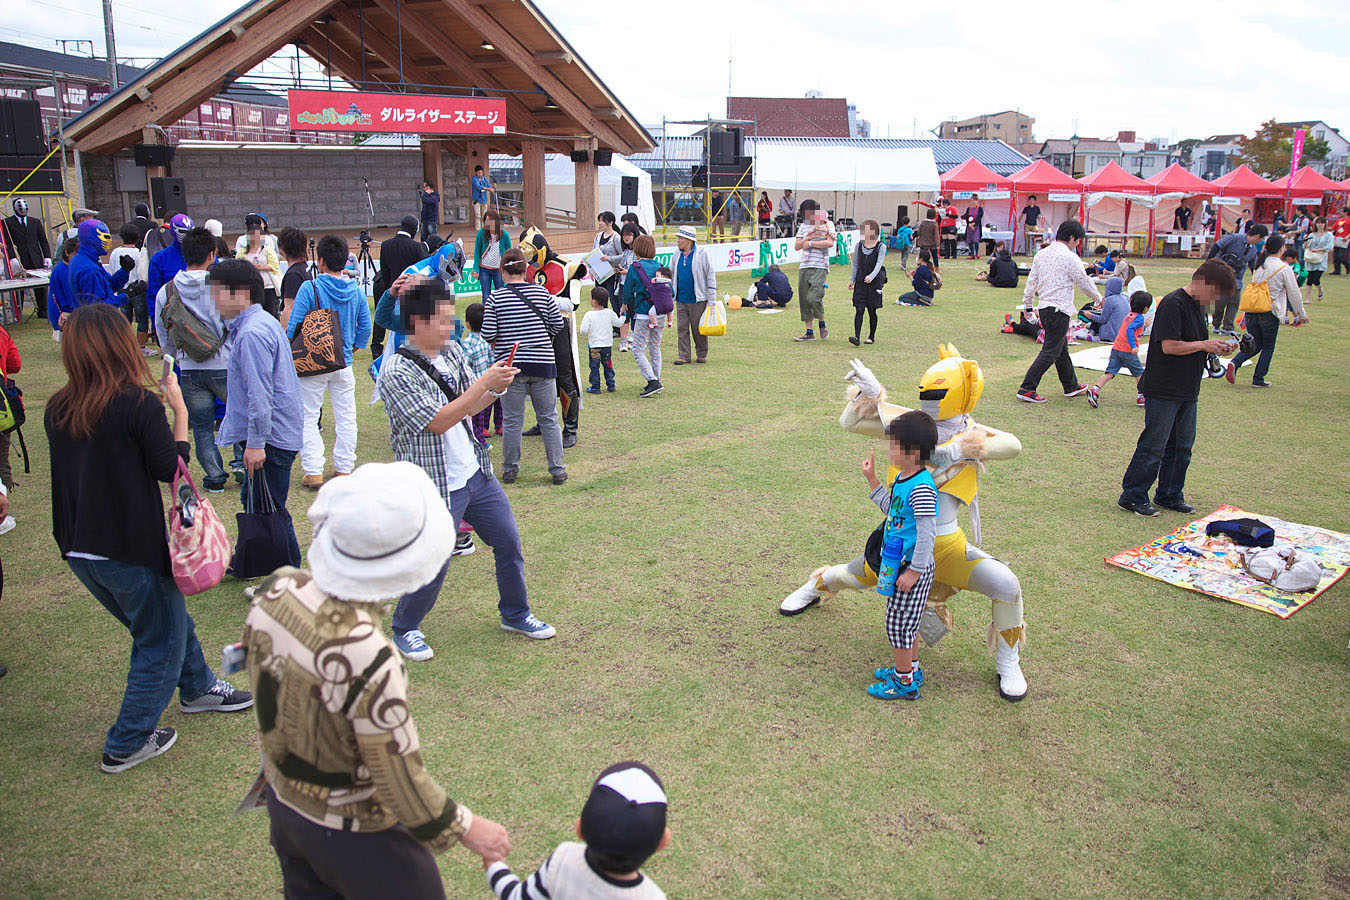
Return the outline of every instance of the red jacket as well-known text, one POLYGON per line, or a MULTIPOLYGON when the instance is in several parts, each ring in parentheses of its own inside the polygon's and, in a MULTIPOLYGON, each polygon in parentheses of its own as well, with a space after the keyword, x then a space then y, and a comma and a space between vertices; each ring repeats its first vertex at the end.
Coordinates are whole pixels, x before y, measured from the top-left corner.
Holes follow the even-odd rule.
POLYGON ((0 368, 6 376, 11 376, 19 371, 21 367, 21 358, 17 347, 6 329, 0 326, 0 368))

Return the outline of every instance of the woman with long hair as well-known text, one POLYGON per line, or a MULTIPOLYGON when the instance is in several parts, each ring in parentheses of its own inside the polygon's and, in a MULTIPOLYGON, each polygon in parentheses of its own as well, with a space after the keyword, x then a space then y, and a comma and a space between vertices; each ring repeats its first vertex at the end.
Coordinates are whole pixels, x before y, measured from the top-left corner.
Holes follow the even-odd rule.
POLYGON ((1313 231, 1306 238, 1304 244, 1304 262, 1307 278, 1303 291, 1303 299, 1306 304, 1312 299, 1311 294, 1313 287, 1317 289, 1316 300, 1323 300, 1323 290, 1321 280, 1334 253, 1334 236, 1328 229, 1328 223, 1325 216, 1318 216, 1313 221, 1313 231))
POLYGON ((511 246, 509 235, 503 230, 501 216, 497 211, 489 209, 483 214, 480 228, 475 238, 474 259, 483 297, 493 290, 502 286, 504 282, 501 271, 502 257, 511 246))
POLYGON ((90 304, 70 313, 62 328, 61 358, 69 380, 49 401, 44 418, 51 459, 53 531, 63 558, 80 582, 132 635, 132 648, 122 707, 106 738, 100 767, 106 772, 121 772, 169 749, 177 739, 175 729, 156 727, 176 688, 183 713, 238 711, 252 706, 252 696, 217 678, 206 663, 182 594, 172 577, 160 483, 171 483, 180 461, 188 458, 188 413, 175 377, 170 371, 163 381, 163 401, 154 389, 150 371, 122 314, 109 304, 90 304), (163 407, 166 401, 174 414, 172 431, 163 407))
POLYGON ((767 191, 762 191, 756 206, 758 233, 758 239, 765 240, 771 238, 773 234, 772 223, 773 204, 768 195, 767 191))
POLYGON ((1252 285, 1266 283, 1270 297, 1270 310, 1266 312, 1244 312, 1242 325, 1255 340, 1255 345, 1251 350, 1239 353, 1227 364, 1225 378, 1231 384, 1235 383, 1237 373, 1248 359, 1258 356, 1252 383, 1252 387, 1265 388, 1271 384, 1266 378, 1272 360, 1280 324, 1291 306, 1296 314, 1292 324, 1301 324, 1309 321, 1304 309, 1297 279, 1292 267, 1281 257, 1286 245, 1286 237, 1273 233, 1266 240, 1253 268, 1252 285))
POLYGON ((643 281, 650 282, 657 277, 661 267, 655 259, 656 251, 654 239, 649 235, 641 235, 634 242, 635 260, 623 285, 620 316, 630 323, 630 344, 638 369, 646 384, 639 396, 645 398, 653 396, 664 389, 660 379, 662 364, 660 343, 664 329, 670 325, 673 315, 661 315, 654 309, 650 294, 643 281))

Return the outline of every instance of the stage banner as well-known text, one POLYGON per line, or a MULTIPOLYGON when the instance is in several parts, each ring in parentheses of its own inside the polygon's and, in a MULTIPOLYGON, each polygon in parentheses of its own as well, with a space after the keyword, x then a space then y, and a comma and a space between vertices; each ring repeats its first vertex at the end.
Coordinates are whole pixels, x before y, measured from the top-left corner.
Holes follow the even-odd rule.
POLYGON ((416 134, 504 134, 506 130, 505 100, 500 98, 465 97, 416 94, 298 90, 288 90, 288 125, 291 130, 416 134))

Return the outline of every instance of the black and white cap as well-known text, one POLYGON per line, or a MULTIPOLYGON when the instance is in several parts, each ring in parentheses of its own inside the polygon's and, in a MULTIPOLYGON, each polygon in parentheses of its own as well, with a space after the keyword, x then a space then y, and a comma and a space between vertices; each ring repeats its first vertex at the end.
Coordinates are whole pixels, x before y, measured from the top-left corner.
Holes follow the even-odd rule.
POLYGON ((637 869, 657 850, 665 834, 668 800, 660 779, 650 768, 636 761, 627 761, 611 766, 603 771, 594 784, 581 814, 580 823, 582 835, 590 849, 621 870, 637 869))

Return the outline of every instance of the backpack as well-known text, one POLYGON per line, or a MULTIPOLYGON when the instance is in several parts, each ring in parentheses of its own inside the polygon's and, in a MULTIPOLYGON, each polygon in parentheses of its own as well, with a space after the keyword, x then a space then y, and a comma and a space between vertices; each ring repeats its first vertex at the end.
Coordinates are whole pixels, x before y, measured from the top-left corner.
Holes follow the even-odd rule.
POLYGON ((26 474, 31 472, 29 456, 21 429, 26 420, 26 412, 23 400, 23 393, 12 379, 8 378, 5 372, 0 368, 0 433, 13 433, 17 435, 24 461, 24 470, 26 474))
POLYGON ((1268 548, 1274 546, 1275 532, 1270 526, 1258 519, 1245 517, 1235 519, 1211 521, 1206 527, 1206 535, 1211 537, 1218 536, 1226 537, 1241 546, 1268 548))
POLYGON ((159 313, 171 345, 183 351, 189 358, 198 363, 203 363, 216 354, 226 340, 227 328, 217 334, 186 307, 175 284, 171 281, 167 286, 166 303, 159 313))
POLYGON ((667 282, 658 283, 652 280, 640 262, 636 262, 634 268, 644 286, 648 291, 653 310, 658 315, 670 315, 674 310, 674 296, 671 283, 667 282))

